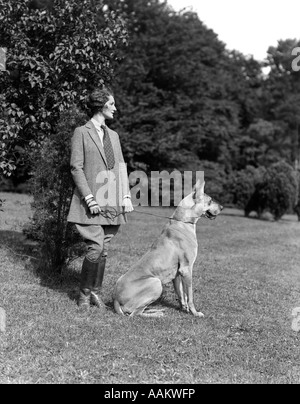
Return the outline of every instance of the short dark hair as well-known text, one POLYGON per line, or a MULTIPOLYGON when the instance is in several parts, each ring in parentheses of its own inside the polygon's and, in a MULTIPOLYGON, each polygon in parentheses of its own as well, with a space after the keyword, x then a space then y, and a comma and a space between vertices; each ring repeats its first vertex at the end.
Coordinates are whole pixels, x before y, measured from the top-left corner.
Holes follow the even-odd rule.
POLYGON ((92 117, 96 114, 102 111, 110 96, 114 96, 113 91, 108 87, 104 86, 101 88, 97 88, 91 91, 89 95, 87 96, 86 100, 86 104, 89 116, 92 117))

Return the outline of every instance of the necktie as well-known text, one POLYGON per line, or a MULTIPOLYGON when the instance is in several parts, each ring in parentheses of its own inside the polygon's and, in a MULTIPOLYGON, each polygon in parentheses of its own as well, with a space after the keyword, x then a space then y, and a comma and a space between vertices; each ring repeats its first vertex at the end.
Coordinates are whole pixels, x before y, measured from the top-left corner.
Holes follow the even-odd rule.
POLYGON ((101 127, 104 133, 103 141, 103 145, 106 158, 109 170, 113 169, 115 165, 115 159, 113 150, 110 138, 107 127, 104 125, 101 126, 101 127))

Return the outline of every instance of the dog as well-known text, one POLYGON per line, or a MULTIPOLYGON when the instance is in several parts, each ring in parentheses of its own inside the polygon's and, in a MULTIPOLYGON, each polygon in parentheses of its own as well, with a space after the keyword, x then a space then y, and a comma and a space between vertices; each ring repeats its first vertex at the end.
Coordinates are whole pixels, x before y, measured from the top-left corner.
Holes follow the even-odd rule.
POLYGON ((196 223, 203 216, 212 220, 216 218, 224 208, 204 192, 205 183, 198 180, 191 194, 181 201, 159 238, 135 266, 126 273, 117 281, 114 293, 114 306, 116 313, 122 315, 152 317, 160 317, 164 315, 163 310, 149 309, 150 305, 160 298, 163 291, 163 285, 173 281, 175 291, 179 299, 180 305, 182 310, 197 317, 204 317, 203 313, 196 311, 193 300, 192 277, 193 266, 197 257, 198 247, 196 232, 196 223))

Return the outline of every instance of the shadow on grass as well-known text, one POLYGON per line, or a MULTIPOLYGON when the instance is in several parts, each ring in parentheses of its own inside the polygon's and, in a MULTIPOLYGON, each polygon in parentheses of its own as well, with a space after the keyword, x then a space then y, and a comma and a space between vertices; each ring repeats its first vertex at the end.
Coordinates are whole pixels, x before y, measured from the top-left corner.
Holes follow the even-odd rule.
POLYGON ((32 258, 37 259, 37 244, 27 239, 25 235, 21 232, 5 230, 0 231, 0 247, 4 247, 6 249, 10 251, 13 257, 26 258, 32 258))
POLYGON ((71 301, 77 301, 78 295, 78 289, 80 282, 80 274, 76 271, 69 267, 64 267, 61 272, 52 270, 43 265, 43 260, 40 258, 38 263, 35 266, 35 275, 40 279, 40 283, 42 287, 46 287, 68 296, 71 301))
POLYGON ((153 304, 152 306, 159 306, 163 308, 168 308, 174 310, 178 312, 182 312, 179 301, 175 298, 173 303, 172 301, 171 301, 163 294, 158 301, 153 304))
POLYGON ((34 276, 40 279, 40 285, 43 287, 49 288, 68 295, 70 299, 75 301, 77 298, 77 291, 80 280, 80 273, 71 267, 65 267, 60 271, 50 270, 43 259, 41 249, 39 243, 28 239, 22 232, 12 231, 0 231, 0 248, 2 247, 7 250, 12 258, 24 262, 24 269, 32 272, 34 276))

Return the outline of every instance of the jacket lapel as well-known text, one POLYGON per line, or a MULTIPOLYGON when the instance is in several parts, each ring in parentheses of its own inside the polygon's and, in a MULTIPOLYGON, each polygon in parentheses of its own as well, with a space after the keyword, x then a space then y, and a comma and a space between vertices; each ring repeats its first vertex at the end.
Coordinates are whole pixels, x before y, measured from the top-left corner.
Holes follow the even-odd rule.
POLYGON ((96 145, 105 163, 107 167, 108 166, 103 146, 96 129, 92 122, 93 121, 90 121, 85 125, 88 130, 88 132, 90 136, 96 145))

